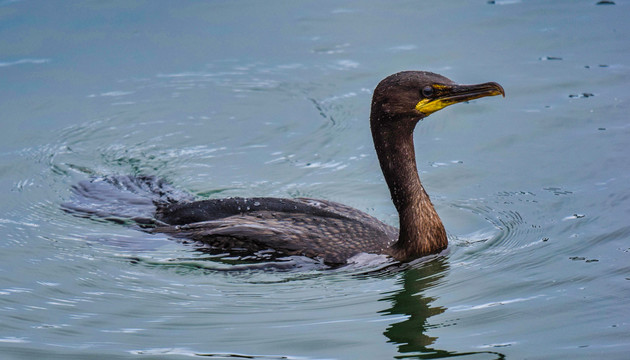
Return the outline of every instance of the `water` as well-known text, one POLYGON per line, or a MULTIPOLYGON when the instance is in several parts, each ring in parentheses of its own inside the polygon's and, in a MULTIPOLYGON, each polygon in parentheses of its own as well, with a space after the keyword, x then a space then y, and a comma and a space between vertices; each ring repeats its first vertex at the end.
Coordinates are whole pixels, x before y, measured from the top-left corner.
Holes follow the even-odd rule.
POLYGON ((630 349, 630 313, 626 304, 630 291, 629 121, 630 62, 628 4, 596 5, 597 1, 396 2, 116 1, 43 2, 0 1, 0 187, 0 351, 3 359, 161 358, 348 359, 426 358, 515 359, 625 359, 630 349), (447 109, 420 123, 415 135, 420 175, 444 222, 452 242, 447 253, 418 261, 405 268, 385 268, 372 259, 349 267, 326 271, 312 266, 270 270, 229 265, 162 236, 151 236, 120 225, 72 217, 58 207, 69 198, 71 185, 92 176, 141 173, 157 175, 201 197, 244 196, 320 197, 352 205, 394 225, 396 218, 373 151, 367 122, 371 90, 382 77, 405 68, 436 71, 460 83, 496 81, 505 87, 508 97, 483 99, 447 109))

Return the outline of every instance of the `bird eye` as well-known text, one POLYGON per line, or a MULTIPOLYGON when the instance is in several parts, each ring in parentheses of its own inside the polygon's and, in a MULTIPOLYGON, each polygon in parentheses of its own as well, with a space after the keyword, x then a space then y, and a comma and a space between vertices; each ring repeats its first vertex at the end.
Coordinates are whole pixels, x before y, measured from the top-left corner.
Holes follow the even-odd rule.
POLYGON ((433 87, 429 86, 427 86, 423 88, 421 92, 424 97, 427 98, 431 97, 433 95, 434 91, 433 87))

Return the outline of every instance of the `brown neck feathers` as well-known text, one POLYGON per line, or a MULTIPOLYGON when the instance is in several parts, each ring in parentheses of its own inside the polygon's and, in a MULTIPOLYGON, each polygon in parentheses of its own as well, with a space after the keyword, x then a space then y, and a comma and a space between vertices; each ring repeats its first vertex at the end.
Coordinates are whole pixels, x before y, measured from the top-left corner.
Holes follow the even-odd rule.
POLYGON ((402 261, 414 259, 426 255, 439 252, 447 247, 447 239, 444 227, 420 181, 417 169, 413 139, 413 131, 418 120, 412 120, 384 121, 378 118, 371 121, 373 139, 381 168, 390 191, 393 202, 399 214, 400 231, 398 240, 391 248, 391 255, 402 261))

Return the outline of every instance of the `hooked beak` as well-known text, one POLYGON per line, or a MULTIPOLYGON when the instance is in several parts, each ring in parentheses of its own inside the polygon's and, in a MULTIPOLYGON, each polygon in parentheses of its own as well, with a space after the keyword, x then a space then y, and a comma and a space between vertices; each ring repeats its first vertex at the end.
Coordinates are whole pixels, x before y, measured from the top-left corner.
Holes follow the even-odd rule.
POLYGON ((427 116, 448 106, 458 103, 477 99, 483 97, 501 95, 505 98, 505 92, 501 85, 495 82, 489 82, 485 83, 472 85, 451 85, 433 84, 434 95, 429 98, 425 98, 421 100, 416 104, 415 109, 423 114, 427 116))

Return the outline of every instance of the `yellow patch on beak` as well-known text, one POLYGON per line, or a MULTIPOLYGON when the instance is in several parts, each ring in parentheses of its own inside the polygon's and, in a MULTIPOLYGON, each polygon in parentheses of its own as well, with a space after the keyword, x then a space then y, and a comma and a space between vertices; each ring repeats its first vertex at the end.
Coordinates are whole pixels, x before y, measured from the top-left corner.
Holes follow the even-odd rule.
POLYGON ((428 116, 429 115, 446 107, 454 103, 451 101, 446 101, 439 99, 423 99, 417 103, 415 107, 416 110, 428 116))

